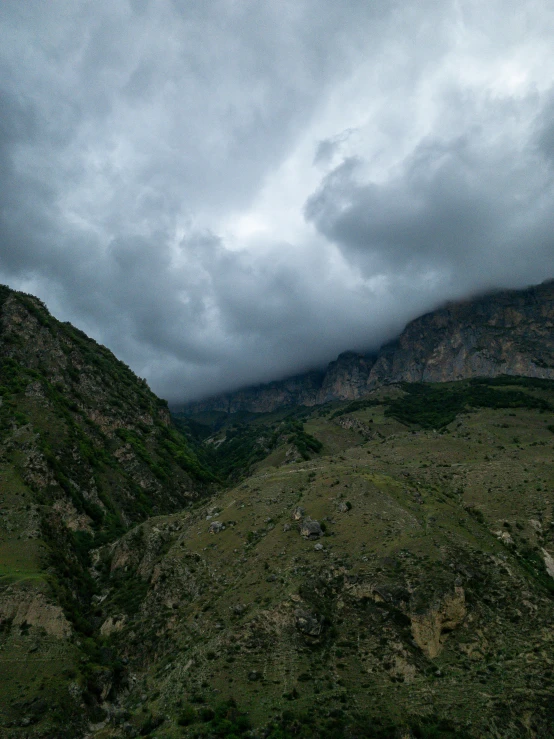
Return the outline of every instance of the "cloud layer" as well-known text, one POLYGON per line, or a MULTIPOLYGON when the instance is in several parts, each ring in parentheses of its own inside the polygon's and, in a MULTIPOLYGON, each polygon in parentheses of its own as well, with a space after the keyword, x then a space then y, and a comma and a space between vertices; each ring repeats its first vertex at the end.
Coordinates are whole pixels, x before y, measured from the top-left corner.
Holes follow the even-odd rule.
POLYGON ((275 378, 327 363, 344 349, 372 350, 400 330, 407 320, 443 301, 495 287, 519 287, 554 276, 554 99, 552 43, 554 12, 548 0, 527 3, 422 2, 411 8, 400 2, 338 4, 329 0, 179 2, 175 0, 49 4, 8 0, 0 5, 0 281, 39 295, 60 318, 74 322, 118 354, 161 395, 179 401, 275 378))

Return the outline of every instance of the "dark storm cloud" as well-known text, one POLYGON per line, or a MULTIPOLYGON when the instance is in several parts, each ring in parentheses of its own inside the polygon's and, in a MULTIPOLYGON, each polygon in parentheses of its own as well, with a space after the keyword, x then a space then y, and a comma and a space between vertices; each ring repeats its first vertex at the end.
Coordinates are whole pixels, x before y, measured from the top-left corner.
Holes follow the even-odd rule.
POLYGON ((480 126, 456 138, 425 139, 403 161, 395 174, 384 182, 370 182, 364 176, 364 162, 353 158, 344 161, 325 177, 320 188, 306 203, 305 214, 325 237, 338 245, 347 259, 357 264, 364 274, 413 275, 434 271, 457 283, 457 291, 478 290, 500 284, 524 284, 542 279, 554 269, 554 235, 551 228, 551 215, 554 210, 554 171, 549 156, 551 130, 550 105, 538 111, 526 130, 516 137, 498 134, 509 126, 514 110, 492 103, 488 126, 480 126), (539 137, 540 147, 536 147, 534 131, 542 127, 539 137))
POLYGON ((275 378, 323 364, 345 349, 372 349, 399 330, 406 320, 446 299, 491 286, 522 285, 553 276, 552 236, 554 111, 549 43, 552 20, 546 1, 531 9, 498 1, 478 9, 471 3, 377 3, 304 0, 267 2, 149 0, 45 3, 8 0, 0 5, 0 280, 40 296, 61 319, 71 320, 114 350, 163 395, 175 401, 275 378))

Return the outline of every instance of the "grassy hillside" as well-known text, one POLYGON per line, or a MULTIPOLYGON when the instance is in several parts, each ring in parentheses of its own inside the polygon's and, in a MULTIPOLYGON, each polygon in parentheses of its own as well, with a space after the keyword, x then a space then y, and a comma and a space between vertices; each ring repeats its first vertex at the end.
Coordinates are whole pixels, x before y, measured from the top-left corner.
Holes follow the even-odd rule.
MULTIPOLYGON (((130 661, 124 700, 126 731, 159 737, 250 735, 289 737, 553 737, 552 623, 554 618, 553 429, 554 386, 549 382, 509 379, 435 386, 404 386, 381 390, 363 402, 302 411, 301 421, 278 414, 252 418, 230 432, 221 426, 214 437, 224 458, 234 447, 237 429, 258 439, 272 429, 278 436, 244 480, 183 513, 149 520, 98 557, 111 574, 103 608, 111 644, 130 661), (304 458, 297 448, 297 424, 321 445, 304 458), (320 523, 322 535, 312 539, 301 536, 307 517, 320 523)), ((124 736, 124 730, 109 726, 98 737, 124 736)))
POLYGON ((94 602, 100 588, 89 572, 91 551, 120 537, 130 526, 153 515, 179 510, 202 493, 213 476, 200 464, 186 439, 171 423, 167 406, 121 361, 72 326, 55 320, 37 299, 0 286, 0 622, 0 725, 32 726, 43 736, 75 736, 75 715, 85 720, 104 713, 99 707, 102 691, 118 670, 114 655, 98 658, 98 619, 94 602))

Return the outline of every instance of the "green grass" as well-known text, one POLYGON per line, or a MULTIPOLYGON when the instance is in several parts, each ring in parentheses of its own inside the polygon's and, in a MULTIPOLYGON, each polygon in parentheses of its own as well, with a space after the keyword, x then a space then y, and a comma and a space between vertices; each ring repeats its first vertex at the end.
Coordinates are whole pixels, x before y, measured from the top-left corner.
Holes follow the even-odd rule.
POLYGON ((27 541, 14 539, 0 541, 0 584, 24 580, 36 580, 44 578, 44 573, 40 563, 45 554, 42 542, 35 540, 27 541))
MULTIPOLYGON (((548 429, 550 388, 495 384, 486 392, 462 385, 442 388, 467 404, 439 434, 434 430, 436 402, 428 416, 421 416, 423 402, 406 406, 413 415, 409 425, 384 412, 411 395, 399 389, 381 393, 374 403, 331 418, 315 409, 302 418, 302 430, 322 442, 325 451, 293 463, 284 454, 296 429, 293 424, 252 475, 181 518, 157 519, 156 527, 165 532, 179 519, 182 527, 161 559, 154 593, 166 593, 168 607, 157 611, 149 599, 148 618, 136 639, 165 654, 152 680, 166 705, 179 698, 190 703, 199 692, 213 712, 219 700, 234 698, 255 727, 266 726, 271 716, 294 712, 291 727, 281 717, 271 729, 279 737, 294 729, 299 736, 350 736, 358 711, 368 713, 367 726, 394 732, 410 727, 414 737, 463 737, 466 717, 474 721, 469 736, 486 736, 489 719, 497 722, 501 736, 519 739, 520 731, 496 705, 507 691, 522 690, 529 680, 540 682, 544 669, 541 634, 552 607, 540 551, 552 533, 539 534, 529 520, 550 521, 549 501, 554 488, 552 435, 548 429), (430 611, 454 591, 457 582, 462 584, 469 621, 445 632, 439 656, 430 661, 413 641, 409 613, 430 611), (326 526, 322 552, 300 537, 291 514, 298 505, 326 526), (324 624, 321 638, 304 637, 294 626, 294 613, 299 607, 320 615, 324 624), (371 427, 370 439, 337 424, 350 416, 371 427), (210 535, 205 513, 214 506, 226 530, 210 535), (338 710, 343 718, 329 727, 326 716, 338 710), (511 530, 514 544, 505 544, 498 534, 511 530), (155 634, 172 633, 166 648, 155 634), (500 656, 508 648, 515 654, 509 664, 500 656), (429 717, 428 692, 432 690, 434 718, 429 717), (513 595, 524 589, 529 606, 513 595), (312 725, 301 723, 303 713, 312 716, 312 725), (524 660, 527 653, 537 654, 534 662, 524 660), (252 670, 261 677, 249 681, 252 670)), ((249 426, 236 426, 236 436, 285 427, 287 416, 258 418, 249 426)), ((181 727, 187 736, 218 732, 209 718, 181 727)))
MULTIPOLYGON (((385 413, 406 424, 417 424, 422 427, 441 429, 454 421, 458 415, 468 409, 483 408, 521 408, 554 412, 554 405, 546 400, 519 389, 514 389, 515 383, 509 381, 513 378, 499 378, 493 383, 472 380, 468 382, 445 386, 434 384, 402 384, 405 395, 389 402, 385 413)), ((539 387, 554 391, 554 382, 543 381, 539 387)), ((519 382, 516 386, 536 388, 536 384, 526 384, 519 382)))

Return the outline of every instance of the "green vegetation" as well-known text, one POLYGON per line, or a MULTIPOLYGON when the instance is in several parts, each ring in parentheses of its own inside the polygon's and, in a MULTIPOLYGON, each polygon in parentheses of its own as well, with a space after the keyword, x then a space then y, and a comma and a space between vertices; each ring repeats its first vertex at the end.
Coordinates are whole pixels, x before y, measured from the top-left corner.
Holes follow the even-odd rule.
POLYGON ((399 387, 404 391, 402 396, 376 399, 371 398, 354 401, 336 410, 329 418, 333 419, 362 410, 384 405, 386 415, 396 419, 405 424, 416 424, 424 428, 440 429, 452 422, 459 414, 475 408, 527 408, 554 412, 552 403, 529 392, 534 390, 553 391, 554 381, 530 378, 503 376, 498 378, 488 379, 479 378, 454 384, 445 384, 401 383, 399 387))
POLYGON ((277 439, 275 432, 269 427, 250 426, 234 424, 225 431, 225 437, 222 443, 211 445, 206 453, 206 457, 222 479, 234 480, 247 475, 253 465, 265 457, 275 446, 277 439))
POLYGON ((336 708, 327 719, 309 713, 297 714, 291 711, 285 712, 279 721, 268 726, 269 733, 264 734, 270 739, 293 739, 294 736, 308 739, 390 739, 407 735, 419 739, 465 739, 469 736, 463 731, 457 730, 450 721, 432 718, 402 724, 398 724, 373 718, 364 714, 347 717, 342 710, 336 708))
POLYGON ((499 378, 492 381, 474 380, 454 385, 445 386, 403 383, 401 386, 405 393, 403 397, 390 400, 387 404, 385 414, 407 424, 417 424, 424 428, 442 428, 452 422, 461 413, 470 409, 481 408, 521 408, 554 411, 554 406, 549 402, 522 390, 502 390, 502 386, 511 387, 550 389, 554 388, 554 381, 540 381, 524 378, 499 378))
POLYGON ((313 436, 305 431, 301 422, 293 420, 288 422, 283 429, 283 434, 289 434, 288 438, 288 442, 294 444, 304 460, 310 460, 310 453, 320 453, 323 448, 323 444, 313 436))
POLYGON ((363 399, 351 402, 335 411, 330 415, 330 419, 333 420, 339 417, 361 410, 381 405, 382 401, 373 399, 363 399))
POLYGON ((302 459, 309 460, 312 454, 319 454, 323 448, 322 442, 306 431, 300 418, 307 413, 300 414, 294 412, 286 414, 284 418, 282 413, 259 416, 250 414, 250 419, 246 418, 241 421, 236 421, 233 416, 228 419, 228 425, 218 422, 213 429, 207 431, 205 426, 177 416, 174 420, 177 428, 187 434, 188 442, 193 445, 195 454, 203 468, 213 470, 211 480, 217 479, 221 482, 232 483, 247 476, 255 465, 263 460, 273 451, 284 444, 292 444, 302 459))
MULTIPOLYGON (((0 650, 14 676, 20 671, 23 688, 14 680, 0 682, 0 727, 9 715, 30 715, 29 723, 40 723, 44 736, 74 736, 79 723, 77 705, 84 700, 87 720, 98 721, 106 715, 99 705, 108 685, 117 686, 123 665, 99 631, 104 613, 97 603, 107 574, 100 561, 96 577, 91 576, 92 552, 120 538, 131 524, 155 514, 182 508, 192 496, 216 478, 199 462, 187 438, 169 423, 167 404, 153 395, 148 386, 110 352, 70 325, 57 322, 38 299, 0 287, 0 306, 5 306, 0 341, 0 554, 0 650), (77 704, 68 699, 67 680, 60 671, 70 672, 82 696, 77 704), (4 617, 6 605, 33 614, 18 627, 17 616, 4 617), (16 667, 16 657, 29 651, 29 669, 16 667), (35 697, 11 702, 11 690, 35 697), (48 695, 48 709, 32 712, 48 695), (69 629, 73 635, 70 643, 62 635, 69 629), (42 678, 51 673, 51 679, 43 685, 42 678)), ((141 608, 148 587, 130 576, 123 579, 112 604, 131 617, 141 608)))
MULTIPOLYGON (((408 735, 414 739, 468 739, 469 735, 465 731, 457 729, 450 721, 435 718, 417 719, 404 723, 396 723, 362 714, 349 716, 341 709, 336 709, 329 712, 310 711, 302 712, 287 710, 264 728, 263 735, 267 739, 361 739, 395 739, 408 735)), ((218 737, 230 739, 234 737, 250 737, 252 726, 247 714, 239 709, 235 701, 232 699, 216 704, 213 709, 207 706, 196 709, 190 704, 182 709, 178 722, 179 726, 190 727, 186 735, 197 739, 204 737, 218 737)))

